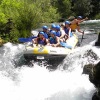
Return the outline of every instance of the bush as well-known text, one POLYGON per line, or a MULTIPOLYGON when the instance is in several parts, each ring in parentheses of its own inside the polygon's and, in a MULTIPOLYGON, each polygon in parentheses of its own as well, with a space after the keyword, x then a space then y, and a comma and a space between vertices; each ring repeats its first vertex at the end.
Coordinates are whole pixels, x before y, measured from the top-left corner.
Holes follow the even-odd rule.
POLYGON ((59 14, 57 14, 57 9, 53 7, 52 8, 51 1, 49 0, 45 0, 39 1, 41 0, 34 0, 36 1, 32 0, 2 0, 0 3, 0 26, 5 29, 6 24, 9 18, 12 19, 13 25, 13 27, 11 31, 10 30, 10 35, 6 35, 6 37, 4 39, 8 41, 9 39, 9 41, 13 41, 13 42, 18 40, 19 37, 29 37, 30 35, 31 30, 36 28, 40 26, 42 24, 40 23, 47 22, 45 23, 57 21, 58 17, 59 19, 59 14))
POLYGON ((95 18, 96 19, 100 19, 100 13, 96 15, 95 18))

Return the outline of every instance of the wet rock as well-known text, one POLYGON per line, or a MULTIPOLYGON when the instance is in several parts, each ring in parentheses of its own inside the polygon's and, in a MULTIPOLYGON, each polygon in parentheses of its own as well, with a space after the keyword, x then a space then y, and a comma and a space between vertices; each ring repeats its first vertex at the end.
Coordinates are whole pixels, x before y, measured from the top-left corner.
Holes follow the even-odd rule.
POLYGON ((95 42, 95 46, 100 46, 100 33, 99 33, 97 42, 95 42))
POLYGON ((92 100, 100 100, 97 93, 98 92, 94 93, 93 98, 92 96, 92 100))
POLYGON ((83 69, 83 74, 88 74, 88 76, 91 72, 94 65, 92 64, 87 64, 89 65, 85 65, 83 69))
POLYGON ((90 82, 91 82, 98 88, 100 88, 100 61, 99 63, 95 65, 92 69, 91 73, 89 75, 90 82))
POLYGON ((100 63, 99 61, 96 65, 90 64, 84 66, 83 73, 88 74, 89 74, 89 79, 91 83, 93 83, 97 90, 97 92, 95 92, 92 98, 92 100, 100 100, 100 63))
POLYGON ((97 60, 98 59, 98 55, 95 53, 94 52, 91 48, 89 51, 88 49, 84 55, 84 59, 85 57, 89 57, 93 59, 93 60, 97 60))

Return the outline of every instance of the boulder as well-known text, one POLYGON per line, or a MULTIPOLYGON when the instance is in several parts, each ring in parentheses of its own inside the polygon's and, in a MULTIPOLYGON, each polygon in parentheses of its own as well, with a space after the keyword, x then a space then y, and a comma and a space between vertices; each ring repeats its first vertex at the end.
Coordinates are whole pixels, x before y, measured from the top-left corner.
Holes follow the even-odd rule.
POLYGON ((100 63, 99 61, 96 65, 90 64, 84 66, 83 70, 83 74, 88 74, 89 76, 89 78, 90 82, 94 84, 97 90, 94 94, 92 98, 92 100, 100 100, 100 63))
POLYGON ((99 63, 95 65, 92 69, 91 73, 89 74, 89 78, 90 82, 91 82, 98 88, 100 88, 100 61, 99 63))
POLYGON ((92 100, 100 100, 97 93, 98 92, 94 93, 93 98, 92 96, 92 100))
POLYGON ((87 64, 89 65, 85 65, 83 69, 83 73, 81 74, 88 74, 88 76, 91 72, 94 65, 92 64, 87 64))
POLYGON ((98 39, 96 43, 95 41, 95 46, 100 46, 100 33, 98 35, 98 39))

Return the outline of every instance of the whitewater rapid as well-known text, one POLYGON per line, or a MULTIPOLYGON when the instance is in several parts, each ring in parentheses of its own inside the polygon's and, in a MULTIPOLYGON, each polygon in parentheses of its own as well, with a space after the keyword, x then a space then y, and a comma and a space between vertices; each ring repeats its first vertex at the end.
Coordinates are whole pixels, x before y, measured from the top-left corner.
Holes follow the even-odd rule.
POLYGON ((6 43, 3 47, 0 48, 0 99, 3 100, 91 100, 93 93, 96 91, 95 88, 92 83, 89 82, 88 75, 82 74, 83 68, 84 65, 87 64, 91 63, 93 64, 97 63, 100 59, 100 53, 99 55, 100 48, 95 47, 91 45, 88 45, 81 47, 76 48, 72 54, 67 56, 66 57, 64 60, 58 67, 55 71, 51 71, 49 70, 44 66, 40 67, 37 63, 30 67, 29 65, 25 63, 25 59, 23 57, 23 50, 25 50, 25 46, 21 44, 15 45, 10 43, 6 43))

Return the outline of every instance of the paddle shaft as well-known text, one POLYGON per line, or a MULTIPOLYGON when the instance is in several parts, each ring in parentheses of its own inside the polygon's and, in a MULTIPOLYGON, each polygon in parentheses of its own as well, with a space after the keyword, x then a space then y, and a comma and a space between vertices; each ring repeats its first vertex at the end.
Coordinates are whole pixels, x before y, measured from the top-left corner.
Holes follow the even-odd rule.
POLYGON ((83 32, 81 40, 81 44, 84 36, 84 32, 83 32))
POLYGON ((82 37, 80 42, 78 42, 78 46, 80 46, 82 42, 84 36, 84 32, 83 31, 82 37))

